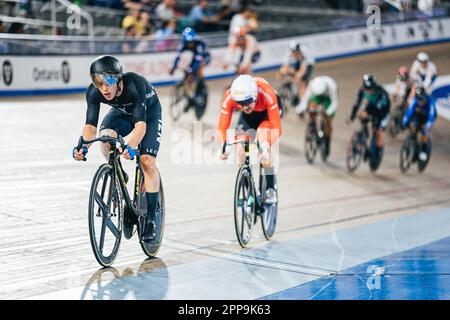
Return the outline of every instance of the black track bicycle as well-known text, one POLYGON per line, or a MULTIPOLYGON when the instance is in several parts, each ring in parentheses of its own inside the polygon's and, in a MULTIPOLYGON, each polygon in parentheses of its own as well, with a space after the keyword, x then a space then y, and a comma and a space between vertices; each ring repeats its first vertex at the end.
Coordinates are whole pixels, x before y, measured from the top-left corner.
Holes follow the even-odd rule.
POLYGON ((424 149, 426 154, 426 159, 420 159, 420 153, 422 149, 422 145, 418 138, 418 130, 417 125, 410 125, 410 132, 403 142, 401 147, 400 154, 400 166, 401 172, 406 173, 410 169, 411 165, 417 162, 418 170, 419 172, 423 172, 427 166, 431 155, 432 141, 430 135, 428 138, 427 144, 424 149))
POLYGON ((311 108, 308 111, 309 116, 309 120, 306 128, 304 148, 305 148, 305 154, 308 164, 313 164, 317 151, 320 150, 321 155, 323 162, 326 162, 329 155, 329 149, 327 144, 330 143, 325 136, 324 112, 323 108, 311 108), (317 118, 319 115, 319 128, 317 128, 317 118))
POLYGON ((208 100, 208 88, 205 81, 203 81, 201 86, 197 87, 198 80, 196 81, 191 69, 187 68, 184 72, 184 78, 174 86, 170 95, 170 114, 173 121, 177 121, 183 112, 186 112, 193 107, 195 112, 196 117, 199 121, 205 112, 208 100), (197 95, 196 89, 199 91, 197 95))
POLYGON ((99 141, 110 145, 109 159, 107 163, 102 164, 95 173, 91 186, 88 207, 88 215, 90 242, 95 257, 99 264, 105 267, 111 266, 116 260, 123 232, 125 238, 130 239, 137 230, 141 248, 148 257, 154 257, 159 250, 162 240, 164 231, 165 211, 164 195, 162 182, 160 179, 160 188, 158 198, 158 203, 155 218, 155 237, 150 241, 142 242, 147 213, 147 203, 143 171, 140 164, 139 151, 135 149, 136 155, 136 164, 133 200, 132 201, 126 185, 125 174, 119 160, 120 155, 119 146, 123 150, 126 146, 122 137, 102 136, 86 142, 81 136, 77 147, 79 151, 83 145, 90 144, 99 141))
MULTIPOLYGON (((267 204, 265 200, 267 185, 265 177, 262 173, 263 168, 260 163, 259 178, 259 187, 257 192, 255 185, 254 178, 250 162, 250 146, 251 142, 247 139, 243 139, 223 144, 223 152, 225 152, 227 146, 234 145, 239 143, 243 144, 245 155, 245 161, 240 168, 238 172, 235 185, 234 200, 234 212, 235 230, 239 244, 243 247, 247 247, 252 235, 253 227, 257 222, 258 215, 261 219, 263 233, 266 240, 270 240, 273 236, 276 228, 278 207, 278 203, 272 204, 267 204)), ((260 148, 256 142, 257 147, 260 148)))
POLYGON ((396 105, 393 110, 387 130, 392 138, 395 138, 402 130, 402 122, 404 114, 405 107, 405 103, 403 100, 402 102, 396 105))
POLYGON ((379 150, 376 146, 376 138, 375 134, 369 135, 368 123, 370 122, 371 117, 369 117, 361 120, 361 124, 360 129, 355 132, 352 136, 347 146, 346 153, 346 162, 347 168, 351 173, 355 171, 360 165, 362 161, 369 161, 369 166, 371 171, 374 172, 377 170, 381 162, 383 155, 383 149, 379 150), (371 140, 369 145, 368 140, 371 140))
POLYGON ((284 76, 284 78, 277 90, 278 93, 285 108, 285 113, 287 114, 290 108, 294 108, 298 103, 299 102, 298 93, 298 89, 294 82, 293 81, 293 77, 291 76, 284 76))

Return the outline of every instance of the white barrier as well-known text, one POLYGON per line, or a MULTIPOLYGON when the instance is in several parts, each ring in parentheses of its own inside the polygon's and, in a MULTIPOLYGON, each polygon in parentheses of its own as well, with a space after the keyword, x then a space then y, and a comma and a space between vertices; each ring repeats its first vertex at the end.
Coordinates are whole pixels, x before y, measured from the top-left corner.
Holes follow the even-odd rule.
MULTIPOLYGON (((411 46, 441 42, 450 41, 450 18, 385 25, 379 30, 369 30, 365 28, 355 28, 347 30, 315 34, 304 36, 267 41, 261 43, 261 58, 255 67, 255 71, 269 70, 279 67, 289 41, 295 39, 299 40, 306 45, 315 56, 317 61, 329 60, 347 56, 411 46)), ((95 56, 0 56, 0 96, 47 94, 84 92, 89 84, 89 66, 95 56)), ((167 74, 174 58, 174 52, 164 53, 117 55, 123 64, 125 71, 133 71, 143 75, 154 85, 161 85, 172 84, 182 76, 180 71, 173 78, 167 74)), ((225 56, 226 48, 213 48, 211 64, 205 69, 205 76, 210 79, 228 76, 232 73, 223 73, 222 64, 225 56)), ((188 55, 184 55, 180 68, 189 61, 188 55)))

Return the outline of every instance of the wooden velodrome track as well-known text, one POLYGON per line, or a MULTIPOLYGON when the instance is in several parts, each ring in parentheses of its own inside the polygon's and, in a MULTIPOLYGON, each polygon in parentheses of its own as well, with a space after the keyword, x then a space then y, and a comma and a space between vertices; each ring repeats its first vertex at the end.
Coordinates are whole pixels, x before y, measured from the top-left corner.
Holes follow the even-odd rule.
MULTIPOLYGON (((242 286, 265 287, 264 294, 281 288, 266 283, 265 270, 272 268, 287 272, 303 272, 312 277, 323 276, 339 270, 338 261, 335 268, 321 268, 319 264, 304 264, 300 253, 282 249, 288 241, 344 228, 354 228, 385 219, 414 214, 425 210, 450 206, 450 123, 439 117, 432 131, 434 146, 432 157, 426 172, 420 175, 414 167, 406 174, 400 174, 398 159, 402 136, 395 140, 385 136, 385 158, 377 173, 371 174, 366 163, 352 176, 346 171, 344 155, 347 142, 358 124, 347 126, 346 121, 363 73, 374 73, 381 84, 394 82, 397 67, 403 64, 410 65, 418 51, 425 50, 436 64, 440 74, 450 74, 450 43, 366 55, 322 63, 316 66, 315 75, 329 75, 337 80, 339 88, 339 107, 334 123, 332 153, 327 165, 316 159, 315 165, 307 165, 303 151, 305 124, 291 111, 283 121, 278 179, 280 194, 278 230, 272 242, 264 241, 259 223, 250 246, 266 253, 250 261, 237 242, 234 230, 232 199, 237 166, 216 161, 211 150, 200 153, 209 141, 201 142, 198 137, 218 124, 221 96, 228 79, 209 82, 210 102, 202 124, 194 124, 193 114, 184 114, 178 123, 173 124, 168 114, 169 88, 157 88, 164 110, 163 139, 158 164, 165 187, 167 216, 164 241, 157 258, 146 262, 136 237, 128 241, 124 239, 114 269, 100 271, 91 250, 87 225, 87 203, 91 178, 103 159, 97 147, 91 151, 87 163, 76 163, 70 156, 80 134, 85 115, 84 95, 0 99, 0 140, 2 147, 0 173, 0 299, 30 298, 46 294, 51 298, 154 298, 158 299, 183 298, 259 298, 263 293, 246 294, 244 290, 234 294, 217 296, 212 293, 227 273, 227 264, 244 267, 251 275, 242 286), (180 136, 188 137, 187 149, 192 150, 191 163, 185 163, 176 151, 180 146, 180 136), (220 272, 192 267, 198 263, 210 259, 220 262, 220 272), (115 292, 110 286, 104 296, 92 294, 105 283, 111 284, 112 279, 127 279, 131 281, 117 282, 115 292), (266 257, 271 249, 280 251, 284 258, 275 261, 266 257), (199 289, 190 285, 194 279, 201 279, 211 283, 199 289), (144 275, 153 273, 152 284, 144 275), (142 287, 154 295, 142 295, 142 287), (114 294, 124 289, 129 295, 114 294), (91 293, 76 288, 88 288, 91 293)), ((325 254, 316 247, 303 249, 320 258, 325 254)), ((276 84, 274 73, 261 74, 276 84)), ((126 167, 131 170, 133 164, 127 163, 126 167)), ((102 116, 108 108, 102 107, 102 116)))

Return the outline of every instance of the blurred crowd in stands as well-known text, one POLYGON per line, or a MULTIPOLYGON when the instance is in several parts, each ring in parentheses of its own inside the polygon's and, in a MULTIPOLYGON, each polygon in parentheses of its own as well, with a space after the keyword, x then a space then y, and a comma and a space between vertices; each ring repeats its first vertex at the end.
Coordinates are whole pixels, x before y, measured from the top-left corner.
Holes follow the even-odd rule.
MULTIPOLYGON (((258 19, 255 8, 260 5, 277 7, 277 0, 209 0, 159 0, 69 0, 80 7, 89 7, 115 10, 120 17, 120 24, 114 27, 129 39, 153 39, 162 40, 169 39, 175 34, 179 34, 188 26, 200 33, 231 30, 237 26, 246 26, 250 33, 258 30, 258 19)), ((450 0, 348 0, 344 1, 336 0, 322 0, 330 9, 351 10, 365 14, 367 7, 374 4, 379 6, 383 12, 419 10, 430 10, 438 3, 449 3, 450 0)), ((45 4, 53 0, 0 0, 0 33, 27 33, 28 25, 24 22, 7 19, 18 15, 15 8, 20 7, 20 17, 24 18, 35 19, 36 7, 45 4)), ((302 3, 293 1, 290 5, 294 7, 302 3)), ((65 34, 64 31, 58 30, 57 34, 65 34)), ((95 21, 95 25, 101 25, 101 21, 95 21)))

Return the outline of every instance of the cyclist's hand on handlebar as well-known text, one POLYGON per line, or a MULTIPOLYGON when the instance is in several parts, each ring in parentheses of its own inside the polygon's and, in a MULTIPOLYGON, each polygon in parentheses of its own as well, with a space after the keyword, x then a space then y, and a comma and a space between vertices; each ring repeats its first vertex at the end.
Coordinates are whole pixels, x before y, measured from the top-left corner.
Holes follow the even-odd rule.
POLYGON ((87 154, 88 150, 86 146, 82 146, 79 150, 75 147, 73 148, 72 155, 75 160, 80 161, 85 160, 85 155, 87 154))
POLYGON ((132 148, 129 146, 127 144, 125 149, 119 148, 119 150, 122 154, 123 157, 128 160, 133 160, 136 155, 136 154, 132 148))
POLYGON ((223 152, 222 154, 222 151, 219 155, 220 160, 227 160, 228 158, 228 154, 227 152, 223 152))

